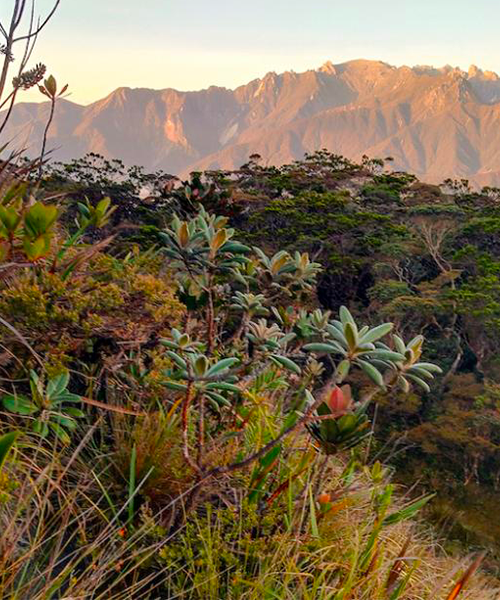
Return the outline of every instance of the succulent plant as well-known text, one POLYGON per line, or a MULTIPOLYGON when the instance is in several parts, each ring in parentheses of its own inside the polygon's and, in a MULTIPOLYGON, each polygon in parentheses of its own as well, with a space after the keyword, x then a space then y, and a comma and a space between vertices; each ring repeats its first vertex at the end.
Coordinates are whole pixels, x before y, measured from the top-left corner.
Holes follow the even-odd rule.
POLYGON ((244 293, 237 290, 231 299, 232 303, 229 308, 239 312, 242 312, 250 318, 254 316, 265 316, 269 314, 269 310, 264 305, 266 299, 263 294, 254 294, 250 292, 244 293))
POLYGON ((318 419, 309 423, 307 427, 309 432, 327 455, 332 455, 342 450, 357 446, 370 432, 370 424, 366 414, 367 404, 362 404, 355 408, 351 393, 350 386, 346 385, 340 387, 335 385, 323 393, 325 399, 319 406, 317 410, 318 419))
POLYGON ((385 388, 384 378, 377 366, 390 366, 405 360, 404 354, 390 350, 387 346, 377 346, 377 342, 394 328, 392 323, 386 323, 373 328, 366 326, 359 329, 347 308, 343 306, 340 310, 340 320, 331 321, 325 328, 324 341, 305 345, 303 350, 326 354, 341 355, 341 362, 337 365, 338 382, 342 381, 347 375, 353 364, 361 368, 370 379, 379 387, 385 388))
POLYGON ((77 428, 77 419, 84 416, 83 410, 70 405, 81 402, 80 396, 69 392, 67 388, 69 383, 69 373, 64 373, 49 380, 46 386, 34 371, 30 371, 30 378, 31 398, 23 395, 8 394, 3 396, 2 401, 4 408, 10 412, 22 416, 30 417, 32 421, 31 428, 42 437, 46 437, 52 432, 60 441, 66 444, 70 442, 70 437, 69 433, 77 428))

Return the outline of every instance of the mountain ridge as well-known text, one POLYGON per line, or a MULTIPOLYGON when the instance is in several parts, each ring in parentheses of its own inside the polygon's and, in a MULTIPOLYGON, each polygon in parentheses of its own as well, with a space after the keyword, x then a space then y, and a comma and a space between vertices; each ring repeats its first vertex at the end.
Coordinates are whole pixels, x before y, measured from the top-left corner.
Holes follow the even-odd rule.
MULTIPOLYGON (((408 170, 430 181, 441 181, 446 178, 467 178, 477 185, 500 185, 500 78, 496 73, 482 70, 473 64, 467 71, 447 65, 440 68, 422 65, 396 67, 385 62, 358 59, 338 64, 328 61, 318 68, 302 72, 268 73, 263 77, 232 89, 216 86, 197 91, 120 87, 104 98, 85 106, 64 100, 59 103, 48 141, 56 160, 67 160, 92 152, 123 159, 126 164, 139 164, 150 170, 160 169, 177 174, 185 174, 192 170, 239 167, 254 153, 260 154, 266 163, 278 165, 302 157, 305 153, 324 147, 354 160, 365 154, 375 157, 393 156, 394 169, 408 170)), ((36 141, 27 151, 34 155, 39 147, 48 108, 46 103, 20 103, 15 108, 4 135, 18 145, 25 137, 36 141)))

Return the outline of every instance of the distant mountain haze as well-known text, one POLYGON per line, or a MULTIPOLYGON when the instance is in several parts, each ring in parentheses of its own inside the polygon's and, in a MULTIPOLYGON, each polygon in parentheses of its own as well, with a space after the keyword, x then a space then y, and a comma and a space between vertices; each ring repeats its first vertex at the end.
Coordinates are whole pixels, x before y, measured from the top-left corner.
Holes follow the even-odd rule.
MULTIPOLYGON (((95 152, 110 158, 121 158, 127 165, 138 164, 149 170, 159 169, 181 175, 193 170, 240 167, 252 153, 259 153, 265 163, 278 165, 302 158, 305 153, 324 148, 357 160, 364 154, 374 158, 392 156, 394 169, 409 171, 426 180, 439 182, 448 177, 469 179, 477 185, 500 185, 500 78, 495 74, 472 66, 468 72, 447 66, 439 69, 427 66, 397 67, 378 61, 357 60, 339 64, 325 63, 320 69, 303 72, 270 73, 234 90, 216 87, 194 92, 182 92, 171 89, 160 90, 119 88, 107 97, 85 107, 62 99, 58 104, 48 143, 56 160, 77 158, 88 152, 95 152)), ((17 147, 29 144, 28 151, 33 156, 38 151, 49 108, 48 104, 20 103, 15 108, 3 137, 17 147)))

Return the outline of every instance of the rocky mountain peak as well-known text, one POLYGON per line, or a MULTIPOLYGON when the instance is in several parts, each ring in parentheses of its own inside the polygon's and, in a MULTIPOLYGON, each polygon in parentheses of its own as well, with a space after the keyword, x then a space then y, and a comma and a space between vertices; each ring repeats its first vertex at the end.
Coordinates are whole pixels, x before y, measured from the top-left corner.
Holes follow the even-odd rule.
MULTIPOLYGON (((268 164, 280 164, 302 158, 304 153, 324 148, 357 160, 364 154, 374 157, 393 155, 395 168, 411 171, 430 181, 442 181, 447 176, 500 186, 500 79, 496 74, 472 65, 467 72, 452 66, 395 67, 384 62, 360 59, 336 64, 329 60, 317 69, 299 73, 291 71, 281 74, 273 72, 233 90, 213 86, 197 92, 185 92, 167 88, 163 90, 119 88, 107 97, 86 107, 68 102, 58 104, 49 140, 55 160, 73 159, 91 151, 122 158, 128 164, 139 164, 151 170, 162 169, 171 173, 182 174, 206 168, 235 168, 244 163, 252 153, 259 153, 268 164)), ((24 139, 26 129, 35 132, 32 146, 37 149, 46 120, 47 105, 30 103, 16 105, 5 134, 10 139, 24 139)))
POLYGON ((334 64, 329 60, 328 60, 319 68, 319 72, 325 73, 331 75, 336 75, 337 71, 334 64))

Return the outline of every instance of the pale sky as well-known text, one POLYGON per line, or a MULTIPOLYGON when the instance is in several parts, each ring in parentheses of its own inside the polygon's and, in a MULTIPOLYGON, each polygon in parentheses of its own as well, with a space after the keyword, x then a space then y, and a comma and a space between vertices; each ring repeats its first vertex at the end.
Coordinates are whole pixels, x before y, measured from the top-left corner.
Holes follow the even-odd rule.
MULTIPOLYGON (((378 59, 397 65, 428 64, 438 66, 449 64, 466 69, 472 64, 500 73, 500 0, 248 0, 244 2, 236 0, 62 0, 60 9, 41 37, 34 59, 43 61, 61 84, 68 83, 71 93, 70 100, 85 104, 101 98, 120 86, 193 90, 215 85, 233 88, 272 71, 303 70, 318 67, 328 59, 335 63, 357 58, 378 59)), ((14 0, 0 0, 0 21, 10 10, 14 0)), ((36 0, 41 13, 51 4, 50 0, 36 0)), ((18 100, 39 100, 38 95, 30 92, 18 100)))

